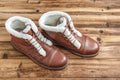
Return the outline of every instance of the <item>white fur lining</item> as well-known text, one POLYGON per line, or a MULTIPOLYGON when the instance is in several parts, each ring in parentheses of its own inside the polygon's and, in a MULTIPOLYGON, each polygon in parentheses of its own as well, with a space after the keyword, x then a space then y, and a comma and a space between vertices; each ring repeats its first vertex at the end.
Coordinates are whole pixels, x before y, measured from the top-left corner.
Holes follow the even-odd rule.
MULTIPOLYGON (((66 13, 57 11, 49 11, 51 12, 44 13, 39 20, 39 23, 40 27, 44 29, 44 30, 56 32, 63 32, 60 30, 63 30, 63 28, 61 29, 62 28, 58 26, 63 26, 63 27, 67 24, 64 22, 61 24, 55 27, 53 26, 49 26, 45 24, 45 21, 48 21, 47 18, 50 16, 55 16, 53 18, 56 16, 63 16, 67 17, 69 21, 71 21, 71 17, 66 13)), ((73 23, 71 22, 70 26, 71 24, 71 27, 73 27, 73 23)), ((52 21, 52 17, 51 20, 48 20, 51 21, 52 21)))
POLYGON ((18 20, 22 22, 27 23, 33 25, 31 27, 36 34, 38 30, 36 26, 33 22, 33 21, 27 18, 26 18, 19 16, 15 16, 10 18, 6 21, 5 26, 6 26, 6 30, 11 34, 17 37, 26 39, 31 38, 26 34, 24 34, 17 31, 12 28, 11 26, 14 21, 18 20), (34 26, 35 26, 35 27, 34 28, 34 26))

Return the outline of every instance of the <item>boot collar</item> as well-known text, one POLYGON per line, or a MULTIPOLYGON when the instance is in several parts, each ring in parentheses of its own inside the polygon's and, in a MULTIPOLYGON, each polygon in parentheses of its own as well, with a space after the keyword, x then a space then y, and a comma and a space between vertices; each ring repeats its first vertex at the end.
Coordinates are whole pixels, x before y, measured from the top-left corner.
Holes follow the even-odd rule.
POLYGON ((22 25, 21 26, 22 29, 22 26, 25 27, 26 27, 23 31, 25 31, 25 32, 29 30, 31 28, 26 26, 28 25, 27 24, 31 25, 32 30, 36 33, 38 32, 37 26, 35 25, 33 21, 27 18, 19 16, 14 16, 10 18, 6 21, 5 26, 6 26, 6 30, 11 34, 19 38, 21 38, 26 39, 30 37, 26 34, 26 35, 17 31, 18 30, 15 30, 17 26, 16 27, 17 23, 17 20, 19 23, 19 21, 24 23, 24 25, 20 24, 18 25, 22 25), (16 23, 15 25, 13 24, 16 23), (15 23, 15 21, 16 21, 16 22, 15 23))

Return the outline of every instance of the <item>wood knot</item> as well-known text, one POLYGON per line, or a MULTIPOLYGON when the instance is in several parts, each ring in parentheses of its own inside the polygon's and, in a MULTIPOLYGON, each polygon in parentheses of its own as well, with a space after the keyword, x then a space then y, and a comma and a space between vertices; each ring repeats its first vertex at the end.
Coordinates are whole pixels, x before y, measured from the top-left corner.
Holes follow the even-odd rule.
POLYGON ((96 0, 93 0, 93 2, 96 2, 96 0))
POLYGON ((91 71, 93 73, 96 71, 91 71))
POLYGON ((97 37, 97 41, 101 44, 101 38, 99 37, 97 37))
POLYGON ((18 67, 19 68, 23 67, 22 66, 22 62, 21 62, 18 67))
POLYGON ((101 11, 104 11, 104 9, 101 9, 101 11))
POLYGON ((106 9, 109 10, 110 8, 111 7, 107 6, 106 9))
POLYGON ((20 78, 21 77, 20 73, 22 72, 21 69, 22 65, 22 61, 18 66, 17 73, 17 77, 20 78))
POLYGON ((2 57, 4 59, 8 59, 8 54, 6 53, 4 53, 2 57))
POLYGON ((101 38, 97 37, 97 41, 101 41, 101 38))
POLYGON ((39 11, 37 8, 36 12, 38 13, 39 11))
POLYGON ((102 35, 104 32, 103 30, 99 30, 99 31, 102 35))
POLYGON ((20 77, 20 72, 17 72, 17 77, 20 78, 21 76, 20 77))
POLYGON ((109 27, 109 23, 107 21, 106 26, 109 27))

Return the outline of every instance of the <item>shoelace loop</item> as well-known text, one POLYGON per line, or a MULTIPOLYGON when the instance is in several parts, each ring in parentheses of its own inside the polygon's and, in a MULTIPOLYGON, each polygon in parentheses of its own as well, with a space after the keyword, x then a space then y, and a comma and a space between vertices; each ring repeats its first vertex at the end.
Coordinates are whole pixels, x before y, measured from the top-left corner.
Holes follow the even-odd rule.
POLYGON ((81 44, 80 43, 72 34, 66 27, 63 33, 72 44, 78 49, 80 48, 81 44))
POLYGON ((31 36, 31 39, 29 39, 29 42, 36 48, 40 55, 44 56, 45 57, 46 56, 46 52, 45 51, 42 47, 37 41, 36 39, 31 36))
MULTIPOLYGON (((42 47, 40 44, 41 43, 38 43, 36 39, 38 39, 33 37, 34 36, 29 35, 30 37, 28 40, 37 50, 39 54, 45 57, 46 56, 46 52, 42 47)), ((34 34, 38 37, 39 41, 40 40, 46 44, 50 46, 52 45, 52 42, 46 38, 40 33, 42 32, 36 31, 38 32, 34 34)), ((29 31, 31 28, 32 30, 31 25, 32 24, 26 24, 27 27, 29 27, 27 31, 29 31)))
POLYGON ((65 27, 65 30, 63 31, 63 33, 65 35, 65 37, 67 37, 67 38, 77 49, 80 49, 81 46, 81 43, 73 35, 72 32, 77 35, 77 36, 82 37, 82 34, 73 27, 71 29, 70 24, 72 21, 70 21, 67 18, 63 16, 63 17, 59 18, 59 20, 62 22, 62 20, 64 20, 64 19, 67 20, 66 27, 65 27), (68 28, 70 28, 71 30, 70 32, 68 28), (67 27, 69 27, 67 28, 67 27))
POLYGON ((52 42, 46 38, 38 31, 36 34, 40 40, 50 46, 52 45, 52 42))

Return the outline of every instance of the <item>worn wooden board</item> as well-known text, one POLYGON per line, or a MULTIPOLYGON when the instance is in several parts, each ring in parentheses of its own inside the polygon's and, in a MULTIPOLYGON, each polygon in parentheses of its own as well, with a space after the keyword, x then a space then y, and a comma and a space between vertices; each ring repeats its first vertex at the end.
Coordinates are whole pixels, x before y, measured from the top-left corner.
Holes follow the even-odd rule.
POLYGON ((0 80, 120 80, 120 4, 120 0, 0 0, 0 80), (10 44, 10 38, 11 38, 9 34, 6 30, 4 24, 5 22, 9 17, 17 15, 26 17, 32 19, 36 24, 38 27, 38 20, 42 14, 46 12, 53 10, 64 11, 70 14, 77 29, 83 33, 89 36, 95 40, 99 42, 100 48, 99 55, 95 57, 91 58, 82 58, 72 54, 72 53, 62 48, 61 49, 66 55, 69 59, 67 68, 63 70, 57 71, 53 71, 42 68, 34 63, 28 58, 24 55, 14 49, 10 44))

